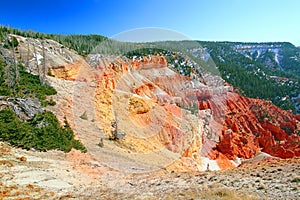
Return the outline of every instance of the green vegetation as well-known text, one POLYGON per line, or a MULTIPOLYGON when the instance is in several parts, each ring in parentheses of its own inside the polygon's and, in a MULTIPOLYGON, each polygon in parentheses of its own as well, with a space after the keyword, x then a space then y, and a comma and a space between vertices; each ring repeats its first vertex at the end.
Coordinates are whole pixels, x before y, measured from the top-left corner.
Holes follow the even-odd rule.
POLYGON ((157 48, 139 48, 141 49, 136 49, 132 51, 126 52, 125 56, 129 58, 133 58, 134 56, 138 57, 142 56, 155 55, 166 55, 171 56, 173 53, 170 51, 165 50, 157 48))
POLYGON ((290 182, 299 183, 300 183, 300 177, 296 177, 290 182))
MULTIPOLYGON (((74 134, 67 121, 65 120, 64 125, 61 126, 55 115, 48 111, 36 114, 34 117, 27 121, 21 121, 11 109, 7 108, 0 110, 0 141, 5 141, 17 147, 28 149, 33 148, 40 151, 44 151, 53 149, 57 149, 65 152, 69 152, 73 148, 86 152, 85 148, 79 141, 74 139, 74 134)), ((26 72, 24 66, 20 65, 4 63, 0 58, 0 96, 28 98, 38 98, 42 106, 55 105, 54 99, 47 100, 47 96, 57 94, 56 90, 48 84, 46 82, 42 84, 39 76, 34 75, 26 72)), ((15 47, 19 44, 15 37, 10 40, 5 40, 2 31, 0 37, 3 47, 7 44, 7 47, 15 47)))
POLYGON ((19 77, 14 87, 12 88, 9 84, 10 80, 9 76, 10 76, 7 70, 5 70, 5 65, 0 59, 0 95, 2 96, 21 97, 23 98, 32 97, 38 98, 41 102, 42 106, 53 105, 56 103, 52 100, 48 101, 46 98, 47 96, 56 94, 57 93, 55 89, 47 84, 42 85, 41 86, 39 77, 36 75, 31 74, 25 71, 24 67, 21 65, 18 66, 18 71, 19 77))
POLYGON ((81 55, 87 55, 97 46, 104 40, 106 39, 105 37, 97 35, 63 35, 51 34, 46 36, 47 39, 52 39, 69 48, 74 50, 80 54, 81 55))
POLYGON ((299 137, 300 135, 300 130, 296 130, 295 132, 299 137))
MULTIPOLYGON (((4 26, 0 26, 0 42, 5 40, 5 35, 8 34, 14 34, 26 37, 44 39, 51 39, 56 41, 66 47, 74 50, 80 54, 81 55, 86 55, 90 53, 95 47, 99 45, 102 41, 107 40, 107 38, 103 36, 97 35, 73 35, 51 34, 47 34, 31 31, 20 31, 20 30, 4 26)), ((15 42, 14 38, 12 42, 15 42)), ((17 46, 15 43, 15 47, 17 46)), ((9 46, 8 44, 7 47, 9 46)))
POLYGON ((6 40, 4 44, 4 48, 8 48, 7 49, 14 47, 17 47, 19 45, 18 40, 14 37, 12 37, 11 40, 6 40))
POLYGON ((219 63, 218 65, 221 72, 223 78, 229 83, 241 89, 243 95, 254 98, 258 98, 267 100, 268 99, 272 101, 276 105, 286 110, 291 109, 295 111, 295 109, 291 102, 287 97, 286 101, 282 101, 282 97, 283 98, 288 95, 293 95, 294 91, 299 91, 299 86, 295 84, 286 85, 279 83, 274 79, 270 79, 264 76, 263 72, 255 72, 255 70, 247 69, 243 68, 236 64, 229 64, 219 63))
POLYGON ((6 141, 15 146, 27 149, 33 148, 37 150, 44 151, 48 150, 55 149, 61 150, 65 152, 69 152, 73 148, 86 152, 85 148, 79 141, 74 139, 74 135, 72 130, 66 120, 65 124, 62 128, 55 115, 48 111, 35 115, 30 121, 26 122, 19 120, 15 113, 9 109, 5 109, 0 111, 0 140, 6 141))

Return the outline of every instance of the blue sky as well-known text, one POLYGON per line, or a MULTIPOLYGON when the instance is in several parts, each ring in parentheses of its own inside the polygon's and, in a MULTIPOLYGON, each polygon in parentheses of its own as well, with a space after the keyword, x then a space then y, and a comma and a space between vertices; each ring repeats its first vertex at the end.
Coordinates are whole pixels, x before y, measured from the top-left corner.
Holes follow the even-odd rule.
POLYGON ((295 46, 300 46, 300 0, 184 0, 128 0, 124 1, 104 0, 15 0, 4 0, 0 2, 0 24, 7 25, 24 30, 30 29, 41 32, 52 33, 77 34, 98 34, 110 37, 123 31, 137 28, 150 27, 154 27, 165 28, 177 31, 187 36, 192 39, 216 41, 255 41, 259 42, 268 41, 285 41, 292 42, 295 46))

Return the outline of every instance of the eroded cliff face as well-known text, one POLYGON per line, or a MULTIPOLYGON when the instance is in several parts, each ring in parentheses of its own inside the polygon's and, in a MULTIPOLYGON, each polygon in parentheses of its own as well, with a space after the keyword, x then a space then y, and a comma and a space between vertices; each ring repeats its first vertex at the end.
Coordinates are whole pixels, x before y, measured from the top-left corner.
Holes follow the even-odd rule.
MULTIPOLYGON (((202 136, 202 120, 187 110, 180 108, 180 104, 189 104, 188 95, 182 92, 190 80, 186 77, 182 77, 167 67, 166 58, 158 56, 145 57, 142 62, 134 62, 122 57, 103 57, 96 55, 90 55, 87 59, 90 65, 77 65, 74 70, 69 70, 69 66, 56 68, 52 68, 52 74, 63 80, 77 82, 72 89, 74 92, 70 106, 73 111, 69 117, 73 122, 74 130, 90 152, 99 157, 105 157, 108 165, 116 167, 116 161, 121 162, 133 163, 139 168, 156 169, 164 167, 174 171, 191 170, 204 170, 201 156, 202 136), (118 133, 121 138, 118 142, 107 140, 112 137, 113 132, 112 122, 117 122, 118 133), (105 141, 102 149, 97 145, 101 139, 105 141), (84 112, 89 120, 79 119, 84 112), (85 128, 90 125, 96 128, 85 128), (119 154, 116 158, 112 158, 115 154, 119 154), (94 122, 86 122, 92 119, 94 122)), ((197 99, 193 98, 195 104, 197 99)))
MULTIPOLYGON (((300 123, 296 116, 289 111, 284 111, 275 106, 269 101, 265 101, 257 99, 246 98, 235 93, 226 93, 226 104, 224 110, 226 114, 222 130, 219 134, 220 143, 219 142, 209 148, 212 149, 206 153, 212 159, 216 159, 221 156, 231 160, 234 160, 240 158, 246 159, 255 156, 258 152, 262 151, 274 156, 282 158, 289 158, 299 156, 300 139, 299 134, 300 123)), ((209 100, 204 102, 200 103, 210 109, 212 102, 209 100)))
MULTIPOLYGON (((89 146, 96 146, 99 139, 111 137, 112 131, 111 123, 117 121, 121 139, 117 144, 111 141, 103 142, 107 149, 91 148, 87 147, 91 152, 118 153, 125 160, 131 159, 138 163, 145 163, 141 166, 151 165, 152 169, 163 166, 170 170, 213 170, 237 167, 240 163, 240 159, 249 159, 261 151, 277 157, 288 158, 299 156, 299 145, 300 141, 299 132, 299 116, 295 116, 291 112, 281 110, 275 106, 271 102, 243 97, 233 92, 233 88, 227 84, 214 84, 214 77, 206 77, 207 82, 201 82, 178 74, 168 68, 165 58, 160 56, 144 57, 141 62, 129 60, 123 57, 104 57, 97 55, 90 55, 87 59, 89 65, 78 64, 72 71, 69 64, 64 68, 53 68, 53 74, 60 78, 77 82, 79 86, 73 88, 75 94, 72 117, 75 118, 85 112, 95 121, 92 125, 99 128, 101 133, 94 133, 86 134, 83 128, 78 128, 78 122, 82 126, 87 126, 81 119, 75 120, 75 129, 79 137, 89 146), (94 137, 92 144, 87 137, 94 137), (79 110, 78 106, 85 108, 79 110)), ((105 159, 111 158, 106 154, 105 159)))
MULTIPOLYGON (((47 68, 52 77, 46 77, 50 83, 59 93, 52 98, 57 102, 56 106, 46 108, 53 111, 62 122, 66 116, 76 135, 85 145, 93 157, 113 168, 124 170, 131 169, 135 170, 140 169, 154 170, 160 168, 165 168, 169 170, 212 170, 235 167, 239 164, 239 160, 250 158, 262 151, 276 157, 287 158, 300 156, 299 121, 299 115, 294 116, 291 112, 280 110, 270 102, 242 97, 234 92, 232 87, 219 78, 208 74, 202 74, 202 79, 195 79, 179 75, 170 68, 164 57, 160 56, 146 56, 136 62, 123 57, 92 55, 84 58, 54 42, 49 40, 44 43, 47 68), (109 140, 112 134, 112 122, 117 122, 119 135, 121 139, 117 142, 109 140), (104 147, 98 147, 102 140, 104 147)), ((26 63, 26 56, 29 49, 29 71, 36 73, 36 65, 42 63, 42 45, 40 40, 30 39, 29 48, 25 38, 17 35, 20 44, 16 53, 21 58, 20 62, 26 63)))
MULTIPOLYGON (((164 167, 169 167, 175 170, 180 164, 180 170, 184 169, 195 170, 202 170, 201 159, 202 130, 201 121, 194 115, 175 104, 181 102, 184 96, 179 91, 177 95, 171 89, 176 87, 175 83, 179 84, 178 90, 183 89, 185 79, 180 80, 179 76, 167 67, 164 57, 156 57, 154 56, 150 59, 144 58, 142 63, 134 62, 124 62, 120 60, 106 68, 106 73, 97 88, 96 96, 110 96, 111 101, 103 103, 102 98, 97 98, 96 106, 99 114, 98 119, 104 122, 107 118, 103 118, 103 108, 111 106, 108 123, 110 123, 112 119, 118 121, 118 129, 126 135, 122 140, 122 145, 134 152, 142 154, 146 153, 145 158, 150 157, 157 152, 165 151, 163 157, 172 157, 171 163, 164 167), (171 167, 173 162, 175 166, 171 167), (173 156, 168 155, 170 152, 173 156), (110 74, 106 74, 109 70, 110 74)), ((110 127, 106 134, 110 135, 110 127)))

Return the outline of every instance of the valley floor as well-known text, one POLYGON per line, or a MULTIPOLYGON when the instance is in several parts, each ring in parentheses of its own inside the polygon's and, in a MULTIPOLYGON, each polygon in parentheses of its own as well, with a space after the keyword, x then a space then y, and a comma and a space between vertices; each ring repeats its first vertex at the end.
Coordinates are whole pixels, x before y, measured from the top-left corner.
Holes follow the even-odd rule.
POLYGON ((253 166, 250 165, 229 170, 210 172, 180 173, 167 172, 163 170, 150 173, 127 174, 110 169, 93 160, 88 154, 84 154, 73 150, 67 154, 58 151, 42 152, 27 151, 11 147, 4 143, 0 143, 0 199, 300 199, 300 158, 289 159, 285 160, 272 160, 268 162, 257 163, 253 166))

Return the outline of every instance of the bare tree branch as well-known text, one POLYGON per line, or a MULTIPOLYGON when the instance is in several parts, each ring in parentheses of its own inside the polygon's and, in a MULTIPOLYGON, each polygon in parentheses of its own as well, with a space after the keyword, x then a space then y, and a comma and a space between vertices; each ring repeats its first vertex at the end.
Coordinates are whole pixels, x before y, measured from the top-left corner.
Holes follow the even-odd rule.
POLYGON ((14 82, 15 86, 14 87, 18 84, 19 76, 18 66, 17 63, 15 54, 15 50, 14 43, 13 38, 11 43, 12 45, 13 60, 14 68, 14 74, 15 78, 14 76, 15 81, 14 82))

